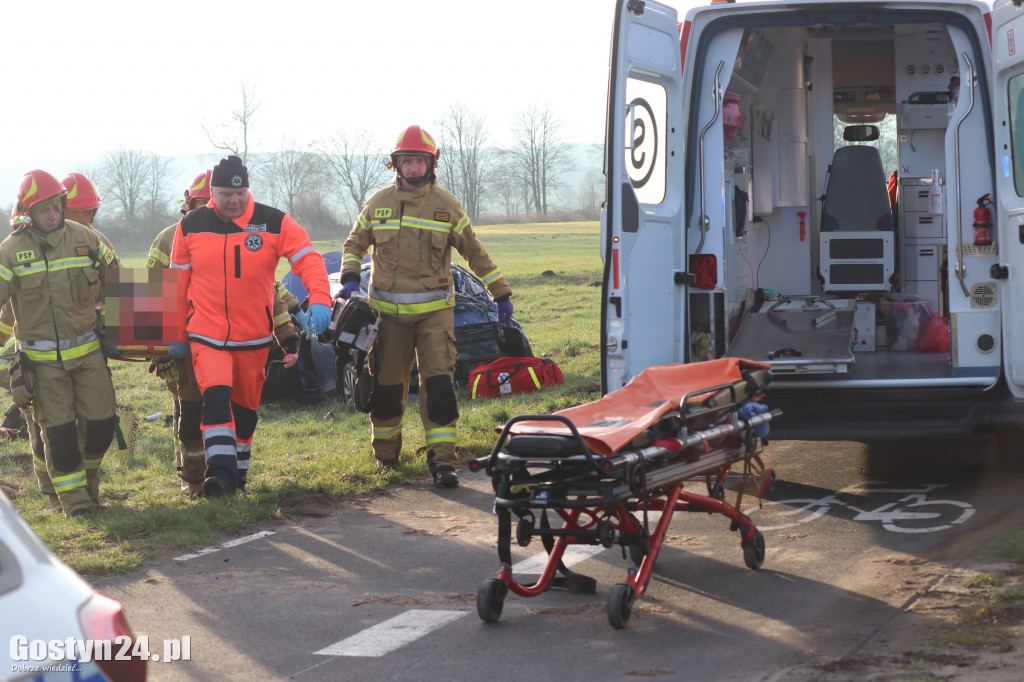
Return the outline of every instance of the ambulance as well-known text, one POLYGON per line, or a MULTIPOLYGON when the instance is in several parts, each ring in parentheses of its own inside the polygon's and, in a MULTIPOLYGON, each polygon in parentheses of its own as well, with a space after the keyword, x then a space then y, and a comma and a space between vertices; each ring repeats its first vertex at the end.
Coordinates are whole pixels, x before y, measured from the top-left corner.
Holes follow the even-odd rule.
POLYGON ((813 440, 964 435, 1024 423, 1024 9, 1019 1, 816 0, 715 2, 680 15, 673 7, 650 0, 618 0, 611 47, 605 155, 607 194, 602 219, 602 389, 613 392, 649 366, 741 356, 773 366, 768 403, 785 413, 772 427, 774 437, 813 440))

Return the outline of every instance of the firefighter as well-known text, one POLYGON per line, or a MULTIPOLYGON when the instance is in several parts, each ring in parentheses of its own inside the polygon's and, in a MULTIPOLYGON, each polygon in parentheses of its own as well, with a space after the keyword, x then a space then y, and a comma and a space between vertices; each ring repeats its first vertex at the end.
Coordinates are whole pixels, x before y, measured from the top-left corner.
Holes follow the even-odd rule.
POLYGON ((26 404, 30 395, 34 418, 40 426, 47 473, 66 517, 85 515, 98 506, 99 465, 113 438, 116 420, 114 390, 96 331, 96 307, 101 304, 105 270, 116 258, 94 230, 64 218, 66 189, 56 177, 40 169, 27 172, 20 185, 16 204, 15 231, 0 244, 0 303, 12 302, 19 351, 11 367, 11 394, 23 394, 26 404), (84 448, 80 448, 77 423, 85 424, 84 448), (94 475, 87 477, 87 462, 94 475))
POLYGON ((198 385, 203 398, 201 420, 206 462, 203 495, 209 497, 233 494, 245 480, 240 478, 240 464, 246 467, 258 418, 257 413, 265 372, 268 349, 272 343, 275 272, 281 257, 286 257, 309 293, 309 326, 314 333, 322 333, 329 323, 331 301, 324 258, 314 249, 305 230, 290 216, 277 209, 256 202, 249 191, 248 171, 241 159, 233 155, 221 160, 211 173, 211 199, 208 204, 187 213, 176 226, 170 264, 184 273, 180 296, 180 309, 188 312, 186 327, 188 343, 171 349, 172 356, 189 346, 198 385))
MULTIPOLYGON (((176 442, 175 452, 177 470, 183 492, 193 498, 201 495, 206 466, 205 453, 201 428, 202 397, 197 384, 191 357, 177 359, 167 358, 152 361, 149 370, 164 380, 173 397, 173 432, 176 442)), ((299 302, 280 282, 275 282, 274 317, 274 334, 285 353, 284 367, 293 367, 298 357, 299 335, 291 319, 291 313, 300 311, 299 302)), ((181 210, 183 215, 208 203, 211 197, 210 185, 212 170, 207 170, 197 175, 185 191, 181 210)), ((147 260, 147 269, 167 268, 169 264, 176 224, 162 230, 152 242, 147 260)), ((238 454, 239 489, 244 491, 248 466, 248 452, 238 454)))
POLYGON ((341 296, 346 299, 359 288, 361 262, 368 249, 373 246, 368 296, 381 313, 381 323, 376 344, 367 362, 377 383, 371 416, 373 453, 383 468, 397 468, 402 446, 402 424, 414 354, 420 378, 419 411, 426 437, 428 468, 437 486, 457 487, 456 429, 458 410, 453 378, 457 353, 454 341, 454 284, 450 272, 451 248, 455 248, 487 287, 497 303, 500 322, 512 317, 511 287, 474 234, 469 219, 454 194, 437 186, 435 171, 440 152, 430 135, 414 124, 398 137, 387 167, 395 172, 395 184, 379 191, 368 200, 344 244, 341 296))
MULTIPOLYGON (((101 199, 94 183, 81 173, 71 172, 61 181, 67 191, 66 204, 66 219, 77 222, 93 229, 99 234, 101 241, 113 252, 113 246, 109 239, 92 225, 101 203, 101 199)), ((117 267, 116 263, 111 267, 117 267)))

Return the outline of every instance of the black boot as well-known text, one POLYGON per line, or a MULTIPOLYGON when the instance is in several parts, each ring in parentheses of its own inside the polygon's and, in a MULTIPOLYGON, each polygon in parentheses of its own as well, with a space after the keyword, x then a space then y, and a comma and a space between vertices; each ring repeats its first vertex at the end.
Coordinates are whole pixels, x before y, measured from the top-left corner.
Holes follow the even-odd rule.
POLYGON ((451 488, 457 487, 459 483, 458 477, 453 466, 445 464, 434 464, 434 453, 431 449, 427 455, 427 459, 428 469, 432 476, 434 483, 440 487, 451 488))

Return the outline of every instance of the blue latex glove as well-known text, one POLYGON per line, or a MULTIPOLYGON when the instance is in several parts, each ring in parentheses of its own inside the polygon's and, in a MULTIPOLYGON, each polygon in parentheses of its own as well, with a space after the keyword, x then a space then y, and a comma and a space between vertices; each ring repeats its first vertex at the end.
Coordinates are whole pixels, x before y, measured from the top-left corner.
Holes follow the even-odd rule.
POLYGON ((115 347, 111 346, 103 345, 102 350, 105 356, 109 358, 116 358, 121 357, 121 352, 115 347))
POLYGON ((301 309, 295 313, 295 317, 301 329, 305 329, 309 328, 310 322, 310 314, 306 311, 302 311, 301 309))
POLYGON ((168 350, 168 356, 178 359, 182 359, 188 357, 190 353, 190 346, 188 342, 171 345, 168 350))
POLYGON ((354 292, 359 290, 360 282, 358 281, 351 281, 343 284, 342 289, 340 293, 341 298, 347 300, 354 292))
POLYGON ((513 313, 513 305, 510 299, 508 299, 497 302, 498 322, 503 323, 509 321, 513 313))
POLYGON ((319 334, 324 332, 327 328, 330 322, 331 316, 331 309, 327 305, 321 304, 310 304, 308 309, 311 327, 315 333, 319 334))

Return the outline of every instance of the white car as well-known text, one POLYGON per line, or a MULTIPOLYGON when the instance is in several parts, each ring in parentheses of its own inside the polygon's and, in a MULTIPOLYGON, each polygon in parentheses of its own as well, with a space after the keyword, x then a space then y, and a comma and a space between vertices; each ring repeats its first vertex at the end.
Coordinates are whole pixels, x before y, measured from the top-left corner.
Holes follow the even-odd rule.
POLYGON ((133 655, 136 639, 126 619, 120 603, 98 593, 74 571, 58 559, 35 534, 14 508, 6 495, 0 492, 0 637, 0 680, 44 680, 48 682, 63 680, 134 682, 146 680, 147 661, 133 655))

